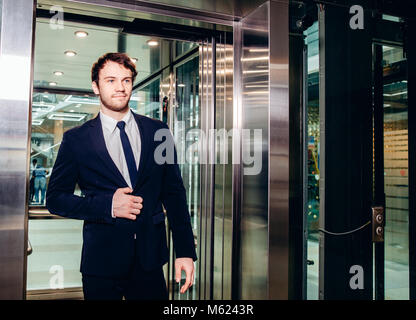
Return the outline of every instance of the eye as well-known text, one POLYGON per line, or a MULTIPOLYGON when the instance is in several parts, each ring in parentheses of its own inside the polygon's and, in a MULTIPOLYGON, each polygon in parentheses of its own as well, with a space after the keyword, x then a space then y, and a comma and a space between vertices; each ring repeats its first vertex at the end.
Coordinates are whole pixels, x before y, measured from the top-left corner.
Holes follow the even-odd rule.
POLYGON ((130 79, 125 79, 126 84, 127 83, 130 83, 130 79))
POLYGON ((112 83, 114 80, 113 79, 109 79, 108 82, 112 83))

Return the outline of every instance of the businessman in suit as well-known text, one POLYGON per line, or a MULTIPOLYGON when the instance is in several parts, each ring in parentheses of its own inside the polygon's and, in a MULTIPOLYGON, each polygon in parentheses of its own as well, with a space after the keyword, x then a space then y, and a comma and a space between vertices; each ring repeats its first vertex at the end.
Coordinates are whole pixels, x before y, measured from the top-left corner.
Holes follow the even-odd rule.
MULTIPOLYGON (((156 161, 155 150, 161 143, 154 138, 157 131, 169 132, 167 125, 160 121, 133 113, 128 106, 134 80, 137 74, 134 63, 125 53, 108 53, 99 58, 92 68, 91 74, 93 91, 100 97, 100 111, 97 117, 77 127, 65 132, 49 182, 46 198, 47 209, 52 213, 65 217, 84 220, 83 231, 83 244, 80 270, 82 274, 84 299, 169 299, 162 268, 169 256, 166 239, 164 206, 171 230, 176 257, 175 266, 175 278, 178 283, 183 269, 187 278, 181 289, 182 294, 192 285, 194 278, 194 262, 197 258, 186 198, 186 194, 174 151, 174 163, 156 161), (73 194, 77 182, 82 192, 82 197, 73 194)), ((163 143, 174 144, 170 133, 165 135, 163 143)))

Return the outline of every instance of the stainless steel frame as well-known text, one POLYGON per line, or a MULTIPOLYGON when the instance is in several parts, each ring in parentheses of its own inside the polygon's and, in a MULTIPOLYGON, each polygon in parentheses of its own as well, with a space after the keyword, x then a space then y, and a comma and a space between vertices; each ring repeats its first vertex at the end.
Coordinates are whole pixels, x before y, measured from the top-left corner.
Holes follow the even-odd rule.
MULTIPOLYGON (((160 0, 156 1, 152 0, 117 0, 113 1, 105 0, 69 0, 69 1, 78 3, 83 6, 83 9, 88 8, 88 5, 98 5, 103 7, 102 14, 114 14, 115 9, 121 9, 141 12, 142 18, 161 21, 162 19, 165 21, 171 17, 173 18, 187 20, 181 22, 194 24, 196 19, 199 23, 204 22, 232 26, 235 20, 239 20, 267 1, 263 0, 244 0, 234 1, 212 0, 208 1, 200 0, 190 2, 186 2, 174 0, 160 0)), ((59 0, 41 0, 42 3, 52 3, 57 4, 66 2, 59 0)))
POLYGON ((2 0, 0 4, 1 8, 0 67, 0 181, 1 188, 0 193, 0 299, 25 299, 26 277, 27 224, 27 190, 29 170, 29 137, 31 118, 31 106, 33 66, 33 57, 34 15, 35 2, 24 0, 2 0))
POLYGON ((269 159, 269 221, 268 246, 269 260, 268 287, 269 299, 289 299, 289 293, 289 175, 289 0, 278 2, 270 1, 269 6, 269 40, 270 78, 269 91, 270 95, 269 108, 269 159))
MULTIPOLYGON (((262 171, 255 175, 243 175, 241 197, 242 202, 241 215, 241 278, 240 299, 288 299, 289 295, 289 94, 289 40, 288 1, 275 2, 271 1, 263 5, 242 19, 241 60, 242 73, 234 75, 241 76, 241 85, 238 89, 242 90, 242 129, 262 129, 262 171)), ((252 141, 243 140, 242 151, 251 151, 253 147, 252 141)), ((240 56, 235 56, 235 60, 239 61, 240 56)), ((245 170, 240 168, 240 173, 245 170)))
MULTIPOLYGON (((284 299, 288 297, 288 246, 288 203, 289 193, 288 152, 289 148, 288 117, 288 0, 271 1, 263 5, 242 19, 233 13, 206 11, 177 8, 172 10, 176 3, 123 2, 102 0, 72 0, 81 5, 99 5, 108 9, 141 11, 145 14, 174 17, 183 24, 195 21, 233 27, 233 47, 216 38, 210 39, 200 45, 200 95, 202 111, 202 127, 208 139, 205 147, 207 163, 201 166, 201 222, 199 262, 201 283, 198 298, 203 299, 239 299, 247 297, 247 292, 254 293, 253 298, 284 299), (244 167, 241 151, 248 147, 239 139, 232 139, 232 147, 218 145, 214 137, 209 136, 209 130, 214 128, 235 129, 240 133, 245 129, 263 129, 262 143, 263 171, 256 177, 244 176, 244 167), (244 92, 242 85, 251 83, 241 58, 250 58, 246 50, 258 44, 249 43, 245 37, 248 32, 267 39, 265 44, 267 59, 267 92, 259 96, 255 89, 244 92), (266 267, 265 272, 254 270, 254 276, 260 275, 260 281, 248 281, 246 277, 248 254, 253 248, 260 257, 258 261, 266 267), (226 151, 232 164, 213 164, 219 151, 226 151), (251 246, 250 237, 260 240, 259 246, 251 246), (222 269, 222 274, 213 274, 214 267, 222 269), (221 232, 222 236, 214 238, 215 232, 221 232)), ((0 182, 8 189, 0 191, 0 201, 3 211, 0 217, 0 264, 3 271, 1 283, 7 284, 2 290, 0 298, 25 299, 27 220, 26 189, 28 184, 31 87, 33 62, 32 55, 35 1, 28 6, 28 0, 3 0, 1 44, 1 57, 21 58, 19 78, 20 87, 0 95, 2 125, 0 131, 8 139, 1 139, 0 158, 1 163, 0 182), (9 97, 14 91, 17 96, 9 97), (14 196, 10 199, 10 189, 14 196)), ((262 0, 251 2, 246 8, 256 8, 262 0)), ((10 74, 1 72, 0 78, 3 82, 10 74)), ((69 2, 42 0, 42 3, 67 3, 69 2)))

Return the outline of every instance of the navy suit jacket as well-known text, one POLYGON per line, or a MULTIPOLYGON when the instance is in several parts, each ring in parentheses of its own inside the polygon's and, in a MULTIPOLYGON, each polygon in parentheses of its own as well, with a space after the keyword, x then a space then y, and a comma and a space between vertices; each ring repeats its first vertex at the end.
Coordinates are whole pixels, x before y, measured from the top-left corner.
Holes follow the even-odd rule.
MULTIPOLYGON (((127 273, 132 264, 135 252, 139 255, 139 259, 143 268, 149 270, 160 267, 168 261, 169 255, 166 236, 165 219, 162 204, 165 208, 172 234, 176 257, 189 257, 196 261, 195 245, 186 198, 186 194, 178 164, 156 164, 154 157, 155 148, 166 141, 154 141, 154 134, 159 129, 168 129, 167 125, 160 121, 133 113, 134 117, 137 122, 141 138, 141 149, 137 180, 133 185, 133 195, 143 197, 143 208, 135 220, 111 217, 112 197, 117 188, 129 187, 109 155, 106 147, 99 115, 83 124, 64 133, 56 161, 49 182, 46 197, 46 206, 51 213, 65 217, 84 220, 83 231, 83 244, 80 270, 83 274, 105 276, 119 276, 127 273), (83 195, 79 197, 73 194, 77 182, 83 195), (133 240, 136 233, 137 240, 133 240)), ((173 143, 173 137, 168 134, 169 143, 173 143)))

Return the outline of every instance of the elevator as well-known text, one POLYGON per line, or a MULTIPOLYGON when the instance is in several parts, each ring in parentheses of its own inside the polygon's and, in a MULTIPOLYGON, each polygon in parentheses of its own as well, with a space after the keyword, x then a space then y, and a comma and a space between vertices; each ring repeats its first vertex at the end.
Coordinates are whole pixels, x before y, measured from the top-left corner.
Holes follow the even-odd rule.
MULTIPOLYGON (((288 61, 286 39, 288 12, 288 2, 241 2, 230 6, 224 2, 199 2, 188 8, 169 1, 154 3, 135 1, 67 1, 41 0, 32 2, 2 0, 1 4, 1 80, 4 85, 0 96, 3 116, 1 160, 4 165, 0 177, 4 188, 0 194, 3 213, 0 219, 2 244, 0 251, 2 271, 0 297, 4 299, 82 299, 79 266, 82 221, 64 219, 51 215, 44 206, 44 192, 64 132, 96 116, 100 104, 90 88, 89 69, 94 59, 107 52, 126 52, 134 59, 139 73, 129 105, 133 111, 166 122, 173 133, 181 162, 180 167, 186 190, 198 258, 195 264, 195 283, 185 295, 178 295, 179 287, 174 281, 174 252, 168 226, 167 230, 171 259, 163 268, 171 300, 245 299, 288 298, 288 194, 287 190, 288 144, 288 85, 288 61), (15 87, 9 76, 13 76, 17 72, 23 76, 15 87), (281 36, 283 46, 274 46, 270 39, 281 36), (275 83, 279 88, 268 94, 269 83, 275 83), (270 135, 279 134, 280 140, 269 139, 270 135), (280 158, 279 162, 271 162, 273 157, 280 158), (276 190, 279 194, 278 199, 272 196, 276 190), (14 42, 17 33, 20 41, 14 42)), ((83 196, 77 188, 75 194, 83 196)))

